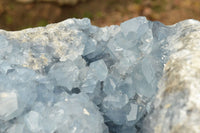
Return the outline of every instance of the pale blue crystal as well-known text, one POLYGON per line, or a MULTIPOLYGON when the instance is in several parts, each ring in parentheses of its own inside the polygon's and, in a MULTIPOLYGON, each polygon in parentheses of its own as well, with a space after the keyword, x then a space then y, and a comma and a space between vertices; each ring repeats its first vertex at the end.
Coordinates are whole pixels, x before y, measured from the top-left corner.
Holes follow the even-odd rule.
POLYGON ((40 114, 34 111, 30 111, 26 116, 25 114, 25 119, 26 125, 29 129, 31 132, 40 132, 41 129, 40 124, 41 119, 40 116, 41 118, 40 114))
POLYGON ((106 79, 108 72, 107 66, 106 65, 104 61, 103 60, 100 60, 96 61, 90 64, 90 66, 89 66, 91 70, 94 74, 97 79, 101 81, 104 81, 106 79))
POLYGON ((72 61, 68 60, 67 61, 58 63, 52 66, 49 72, 49 75, 51 79, 55 81, 57 86, 61 86, 66 87, 70 90, 74 87, 76 87, 76 83, 78 79, 79 71, 79 69, 77 67, 72 61))
POLYGON ((127 120, 129 121, 133 121, 137 119, 137 114, 138 110, 137 112, 138 108, 138 105, 134 104, 129 105, 131 106, 131 109, 128 115, 127 116, 127 120))
POLYGON ((6 133, 23 133, 24 125, 25 124, 13 124, 7 131, 6 133))
POLYGON ((1 104, 0 109, 0 119, 3 120, 8 120, 8 118, 12 116, 13 113, 17 111, 18 107, 18 103, 17 94, 14 92, 1 92, 0 95, 0 106, 1 104))

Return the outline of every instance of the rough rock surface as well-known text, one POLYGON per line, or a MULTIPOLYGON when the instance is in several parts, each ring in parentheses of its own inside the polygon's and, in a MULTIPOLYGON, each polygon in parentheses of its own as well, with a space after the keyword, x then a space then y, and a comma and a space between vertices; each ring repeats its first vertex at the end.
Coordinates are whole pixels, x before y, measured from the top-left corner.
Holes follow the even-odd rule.
POLYGON ((198 128, 199 118, 197 117, 199 112, 199 105, 198 77, 199 65, 198 67, 199 32, 198 34, 199 21, 191 20, 184 21, 172 26, 166 26, 158 22, 147 21, 145 17, 139 17, 127 21, 118 26, 114 26, 99 28, 91 25, 89 19, 71 19, 55 24, 51 24, 45 27, 41 27, 19 31, 11 32, 0 30, 0 120, 0 133, 63 133, 67 132, 72 133, 138 133, 142 132, 147 133, 162 133, 182 131, 182 126, 188 130, 192 127, 190 131, 199 132, 198 128), (158 89, 159 90, 154 111, 152 104, 158 89), (186 120, 189 125, 184 125, 186 120))
POLYGON ((143 126, 145 130, 142 132, 149 133, 199 133, 200 131, 200 79, 199 81, 200 75, 200 24, 198 21, 194 21, 190 20, 191 21, 186 21, 181 23, 181 27, 177 28, 177 34, 173 36, 171 43, 169 46, 172 52, 170 56, 169 60, 165 66, 164 70, 164 74, 159 84, 159 91, 155 100, 155 108, 152 114, 149 115, 146 119, 143 126))

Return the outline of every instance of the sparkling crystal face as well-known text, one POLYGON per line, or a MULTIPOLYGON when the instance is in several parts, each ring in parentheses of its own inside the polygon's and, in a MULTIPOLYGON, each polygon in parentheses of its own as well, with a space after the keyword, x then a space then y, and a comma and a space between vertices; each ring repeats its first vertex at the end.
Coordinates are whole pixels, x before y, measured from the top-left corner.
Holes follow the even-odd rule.
POLYGON ((98 133, 133 133, 140 132, 141 122, 148 112, 151 112, 152 100, 156 94, 158 89, 157 85, 162 75, 164 65, 168 59, 170 52, 168 46, 170 38, 177 33, 177 27, 181 27, 181 25, 176 25, 168 27, 156 22, 150 22, 144 17, 139 17, 127 21, 118 26, 114 26, 99 28, 91 25, 89 19, 69 19, 57 24, 53 24, 43 27, 14 32, 0 31, 0 115, 0 132, 5 133, 98 133))

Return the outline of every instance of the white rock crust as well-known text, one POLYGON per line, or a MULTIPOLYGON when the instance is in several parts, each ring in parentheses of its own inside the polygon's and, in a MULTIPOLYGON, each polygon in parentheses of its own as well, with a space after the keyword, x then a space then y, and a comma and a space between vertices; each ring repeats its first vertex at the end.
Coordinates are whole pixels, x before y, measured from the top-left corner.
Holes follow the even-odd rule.
POLYGON ((162 79, 159 84, 159 91, 155 101, 155 109, 152 114, 149 115, 144 125, 145 131, 143 132, 154 133, 200 133, 200 116, 199 118, 200 110, 200 79, 199 81, 200 75, 200 22, 192 20, 188 20, 180 24, 177 34, 171 38, 171 42, 169 47, 172 52, 169 58, 169 60, 166 64, 164 68, 164 75, 162 79))

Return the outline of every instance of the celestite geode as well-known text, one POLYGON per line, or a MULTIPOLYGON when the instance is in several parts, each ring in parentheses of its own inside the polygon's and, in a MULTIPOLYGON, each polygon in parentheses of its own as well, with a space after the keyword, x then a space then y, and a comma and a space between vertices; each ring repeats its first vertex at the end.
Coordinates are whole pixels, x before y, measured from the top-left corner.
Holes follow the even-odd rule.
POLYGON ((91 25, 89 19, 69 19, 59 23, 36 28, 12 32, 0 30, 0 133, 190 133, 200 133, 200 88, 199 90, 200 82, 200 22, 193 20, 187 20, 171 26, 166 26, 158 22, 147 21, 145 17, 139 17, 126 21, 119 26, 115 25, 108 27, 100 28, 91 25))

